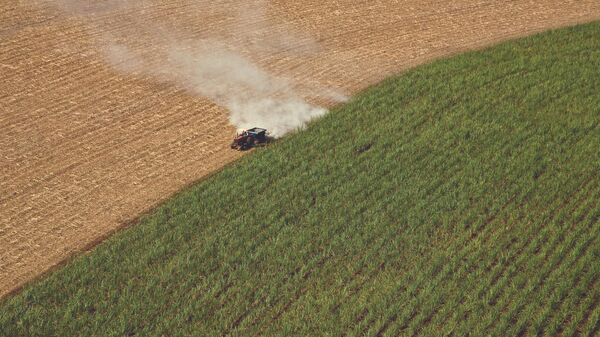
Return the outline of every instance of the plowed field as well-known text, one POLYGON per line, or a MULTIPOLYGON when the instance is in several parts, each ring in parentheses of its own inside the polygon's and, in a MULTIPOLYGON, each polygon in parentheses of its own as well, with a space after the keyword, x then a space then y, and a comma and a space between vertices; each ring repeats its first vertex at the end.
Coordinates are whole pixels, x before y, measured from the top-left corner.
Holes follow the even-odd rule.
MULTIPOLYGON (((224 1, 222 14, 205 11, 191 1, 150 1, 140 10, 125 11, 118 16, 99 15, 80 17, 46 3, 10 0, 0 3, 0 205, 0 297, 6 295, 76 252, 86 249, 180 189, 239 157, 227 147, 233 131, 225 110, 174 85, 120 72, 108 64, 98 45, 99 31, 123 39, 141 22, 160 22, 187 36, 201 35, 228 24, 228 10, 237 8, 239 1, 224 1)), ((276 53, 245 53, 271 73, 296 79, 300 84, 310 87, 313 83, 353 93, 392 74, 432 59, 546 29, 600 19, 599 1, 513 1, 509 3, 496 1, 354 1, 307 1, 271 1, 262 19, 282 22, 319 42, 319 51, 313 54, 298 56, 276 53)), ((261 33, 261 24, 247 26, 247 31, 261 33)), ((135 43, 141 49, 150 48, 151 40, 135 43)))

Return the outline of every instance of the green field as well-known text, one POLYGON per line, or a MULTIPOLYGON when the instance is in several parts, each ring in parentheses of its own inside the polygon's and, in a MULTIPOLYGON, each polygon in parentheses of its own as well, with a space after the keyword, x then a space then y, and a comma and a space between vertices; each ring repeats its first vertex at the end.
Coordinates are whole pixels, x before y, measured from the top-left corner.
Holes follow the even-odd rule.
POLYGON ((311 336, 467 336, 597 336, 600 332, 600 178, 600 22, 542 34, 426 65, 372 87, 305 129, 247 156, 212 177, 184 191, 140 221, 54 273, 0 304, 0 336, 134 336, 218 336, 222 335, 311 336))

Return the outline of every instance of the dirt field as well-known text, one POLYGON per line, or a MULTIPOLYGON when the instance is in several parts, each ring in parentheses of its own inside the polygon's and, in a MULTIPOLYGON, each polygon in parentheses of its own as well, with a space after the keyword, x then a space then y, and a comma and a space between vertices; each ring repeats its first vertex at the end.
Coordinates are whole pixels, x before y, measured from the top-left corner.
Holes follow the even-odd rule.
MULTIPOLYGON (((224 1, 222 13, 203 12, 189 0, 147 2, 143 11, 124 12, 119 17, 96 15, 87 22, 50 4, 8 0, 0 4, 0 169, 0 297, 10 293, 75 253, 88 248, 180 189, 238 158, 240 154, 227 149, 234 130, 224 109, 175 85, 121 72, 108 64, 98 45, 99 35, 109 34, 125 40, 139 22, 160 22, 187 36, 201 35, 227 25, 231 17, 226 14, 238 1, 224 1)), ((297 79, 301 85, 339 88, 348 93, 355 92, 392 74, 433 59, 547 29, 600 19, 600 4, 596 1, 448 1, 445 5, 435 1, 358 1, 348 0, 308 1, 271 1, 265 14, 266 19, 282 22, 318 42, 320 51, 307 55, 300 53, 245 53, 254 61, 272 73, 297 79)), ((142 50, 153 42, 141 40, 134 43, 142 50)), ((247 32, 262 33, 258 24, 247 28, 247 32)), ((299 42, 294 48, 301 50, 304 46, 299 42)))

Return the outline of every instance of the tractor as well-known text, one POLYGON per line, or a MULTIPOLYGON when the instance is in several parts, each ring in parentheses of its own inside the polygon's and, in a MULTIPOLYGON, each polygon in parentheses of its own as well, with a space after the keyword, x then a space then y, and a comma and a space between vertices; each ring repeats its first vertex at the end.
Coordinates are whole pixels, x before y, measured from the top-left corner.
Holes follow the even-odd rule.
POLYGON ((231 148, 236 150, 243 151, 247 150, 258 145, 264 144, 268 142, 269 138, 267 134, 267 129, 255 127, 251 129, 244 130, 236 135, 231 145, 231 148))

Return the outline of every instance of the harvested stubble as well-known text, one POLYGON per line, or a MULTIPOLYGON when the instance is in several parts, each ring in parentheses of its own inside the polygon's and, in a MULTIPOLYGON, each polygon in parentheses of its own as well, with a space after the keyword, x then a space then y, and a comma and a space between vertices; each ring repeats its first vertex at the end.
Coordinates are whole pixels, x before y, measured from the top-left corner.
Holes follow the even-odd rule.
MULTIPOLYGON (((177 87, 119 72, 108 65, 96 40, 111 36, 138 46, 140 51, 151 50, 152 41, 143 39, 136 32, 150 22, 173 28, 187 37, 200 38, 222 32, 235 18, 232 14, 245 0, 226 0, 215 12, 206 10, 205 1, 187 0, 164 0, 128 1, 138 7, 115 16, 97 15, 84 22, 51 5, 57 3, 96 3, 100 6, 123 1, 27 1, 5 0, 0 2, 0 187, 0 297, 4 296, 75 253, 91 246, 187 185, 219 169, 240 156, 228 150, 228 143, 234 130, 228 123, 226 111, 177 87)), ((316 55, 296 57, 294 48, 283 54, 251 53, 247 56, 274 74, 292 78, 301 85, 311 87, 316 83, 328 87, 339 87, 353 93, 390 75, 433 59, 554 27, 600 19, 600 3, 596 0, 559 1, 476 1, 472 0, 436 1, 409 0, 401 2, 386 0, 284 1, 269 1, 265 19, 285 23, 319 42, 321 49, 316 55)), ((263 21, 256 20, 243 30, 260 37, 263 21)))
POLYGON ((186 190, 128 229, 4 303, 0 307, 0 333, 9 336, 66 335, 189 335, 193 336, 260 335, 485 336, 597 336, 599 327, 600 181, 600 95, 600 22, 540 35, 423 66, 371 88, 303 131, 246 157, 206 181, 186 190))

